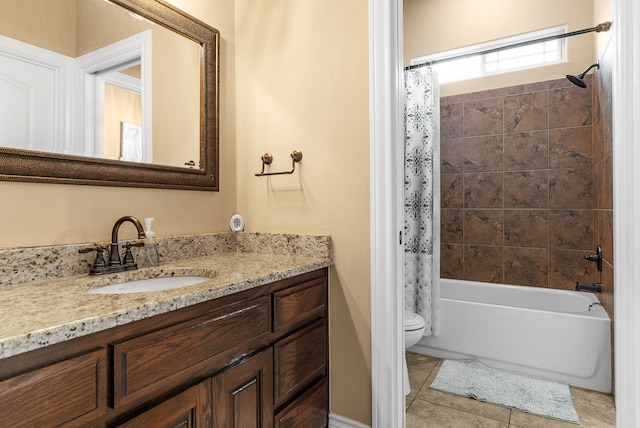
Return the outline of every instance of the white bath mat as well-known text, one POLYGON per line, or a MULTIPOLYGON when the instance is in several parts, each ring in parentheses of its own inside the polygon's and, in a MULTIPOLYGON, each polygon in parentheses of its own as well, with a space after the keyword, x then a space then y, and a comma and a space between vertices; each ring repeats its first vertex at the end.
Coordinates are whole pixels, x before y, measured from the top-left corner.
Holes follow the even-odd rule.
POLYGON ((481 401, 497 404, 535 414, 579 424, 579 420, 572 401, 569 385, 565 383, 536 377, 521 373, 488 367, 476 360, 444 360, 440 369, 430 388, 474 398, 481 401))

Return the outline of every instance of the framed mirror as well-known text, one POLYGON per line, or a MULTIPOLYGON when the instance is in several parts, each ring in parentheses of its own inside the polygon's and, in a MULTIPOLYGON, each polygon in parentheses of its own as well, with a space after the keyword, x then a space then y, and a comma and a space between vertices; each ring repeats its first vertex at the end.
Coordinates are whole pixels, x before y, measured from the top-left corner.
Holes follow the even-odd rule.
POLYGON ((218 190, 219 120, 219 32, 162 0, 0 0, 0 157, 0 180, 203 190, 218 190))

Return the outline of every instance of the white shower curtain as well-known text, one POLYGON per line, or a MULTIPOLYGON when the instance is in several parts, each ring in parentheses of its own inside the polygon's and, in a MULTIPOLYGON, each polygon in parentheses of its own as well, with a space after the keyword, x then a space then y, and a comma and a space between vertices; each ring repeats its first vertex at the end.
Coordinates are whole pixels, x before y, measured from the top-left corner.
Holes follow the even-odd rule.
POLYGON ((425 336, 439 334, 437 314, 439 301, 440 249, 440 160, 439 152, 440 138, 439 89, 437 77, 431 68, 426 66, 404 71, 405 99, 404 218, 404 282, 405 310, 417 313, 423 317, 426 323, 425 336))

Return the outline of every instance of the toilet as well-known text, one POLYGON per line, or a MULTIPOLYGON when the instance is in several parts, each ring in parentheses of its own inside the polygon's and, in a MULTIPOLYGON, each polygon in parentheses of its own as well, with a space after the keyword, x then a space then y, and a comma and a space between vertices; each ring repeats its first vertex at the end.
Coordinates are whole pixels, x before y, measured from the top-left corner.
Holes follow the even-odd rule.
POLYGON ((404 388, 405 396, 409 394, 411 390, 408 373, 406 358, 406 350, 416 344, 423 336, 425 329, 425 322, 422 316, 418 314, 404 310, 404 329, 405 351, 403 362, 404 388))

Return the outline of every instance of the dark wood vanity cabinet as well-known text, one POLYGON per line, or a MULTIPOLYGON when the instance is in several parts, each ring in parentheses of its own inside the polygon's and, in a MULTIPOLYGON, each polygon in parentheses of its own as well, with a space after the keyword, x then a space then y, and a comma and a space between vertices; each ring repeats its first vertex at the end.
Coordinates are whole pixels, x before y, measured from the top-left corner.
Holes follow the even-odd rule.
POLYGON ((0 426, 193 427, 254 427, 258 428, 285 427, 326 428, 328 412, 327 269, 321 269, 249 290, 20 355, 0 360, 0 426))

